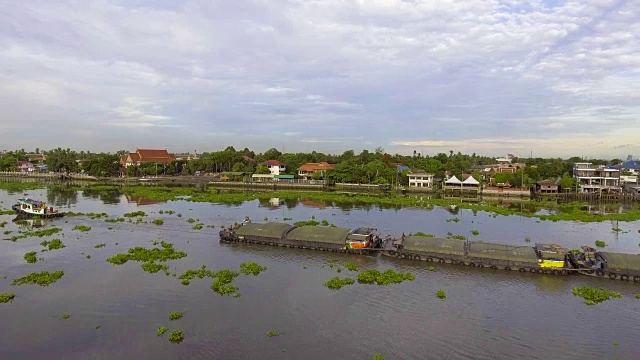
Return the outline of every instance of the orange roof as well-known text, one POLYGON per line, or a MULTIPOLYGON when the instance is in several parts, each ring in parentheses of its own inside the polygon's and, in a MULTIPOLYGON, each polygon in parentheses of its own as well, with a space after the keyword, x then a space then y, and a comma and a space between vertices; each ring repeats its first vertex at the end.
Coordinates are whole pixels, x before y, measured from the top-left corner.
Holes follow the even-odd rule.
POLYGON ((336 164, 330 164, 326 162, 322 162, 318 163, 307 163, 298 168, 297 170, 310 172, 324 170, 335 168, 336 164))

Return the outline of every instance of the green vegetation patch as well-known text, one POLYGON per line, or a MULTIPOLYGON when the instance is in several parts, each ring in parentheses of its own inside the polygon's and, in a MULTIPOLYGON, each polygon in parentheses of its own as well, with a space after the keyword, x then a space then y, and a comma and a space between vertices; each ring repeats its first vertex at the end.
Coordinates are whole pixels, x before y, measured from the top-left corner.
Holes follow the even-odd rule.
POLYGON ((294 222, 294 225, 299 227, 304 226, 317 226, 321 223, 315 220, 307 220, 305 221, 300 221, 294 222))
POLYGON ((8 239, 14 242, 20 239, 31 237, 40 237, 51 236, 63 230, 60 228, 55 227, 53 228, 43 229, 34 231, 30 231, 24 232, 19 235, 15 235, 8 239))
POLYGON ((68 319, 70 318, 70 314, 66 313, 65 313, 61 315, 61 318, 64 319, 68 319))
POLYGON ((109 223, 124 222, 125 220, 125 218, 124 217, 120 217, 118 218, 108 218, 104 220, 105 222, 109 223))
POLYGON ((374 356, 373 354, 372 360, 384 360, 384 359, 381 355, 375 354, 374 356))
POLYGON ((143 271, 151 273, 156 273, 160 271, 163 271, 167 272, 168 270, 168 265, 164 264, 157 264, 152 261, 142 263, 141 267, 143 271))
POLYGON ((216 277, 216 273, 213 271, 207 269, 205 265, 203 265, 200 269, 196 270, 191 269, 187 270, 182 274, 178 276, 179 279, 188 280, 192 280, 196 278, 197 277, 201 279, 205 278, 203 277, 208 277, 212 278, 216 277))
POLYGON ((157 331, 157 336, 161 337, 162 336, 168 331, 168 328, 164 327, 165 326, 160 326, 157 331))
POLYGON ((267 269, 267 268, 258 264, 254 262, 246 262, 240 264, 240 272, 245 275, 252 275, 256 276, 267 269))
POLYGON ((268 330, 267 336, 270 337, 275 337, 280 335, 278 331, 274 330, 270 330, 269 332, 268 330))
POLYGON ((410 273, 396 273, 393 269, 388 269, 383 272, 381 272, 376 269, 371 269, 358 274, 357 278, 359 283, 370 284, 375 283, 379 285, 385 285, 395 283, 400 283, 406 280, 412 281, 416 278, 410 273))
POLYGON ((169 341, 172 343, 173 343, 177 344, 182 342, 184 338, 183 334, 181 330, 174 330, 170 333, 169 337, 169 341))
POLYGON ((436 293, 436 297, 440 299, 446 299, 446 294, 444 290, 443 289, 439 289, 436 293))
POLYGON ((150 222, 155 225, 163 225, 164 223, 165 222, 161 219, 154 219, 154 220, 150 222))
POLYGON ((33 252, 29 252, 24 255, 24 258, 27 263, 36 263, 37 261, 36 251, 31 251, 33 252))
POLYGON ((426 237, 434 237, 434 235, 432 234, 427 234, 423 232, 416 232, 417 233, 411 235, 415 236, 426 237))
POLYGON ((480 234, 479 230, 472 229, 474 230, 471 230, 472 235, 477 236, 480 234))
POLYGON ((184 313, 182 312, 171 312, 169 315, 169 319, 172 321, 177 320, 183 317, 184 315, 184 313))
POLYGON ((201 230, 203 228, 204 224, 200 223, 193 225, 192 228, 194 230, 201 230))
POLYGON ((136 217, 140 217, 147 216, 147 214, 143 211, 134 211, 136 212, 131 212, 123 214, 123 217, 131 218, 136 217))
POLYGON ((95 248, 101 248, 106 246, 106 244, 104 243, 100 243, 102 244, 98 244, 93 247, 95 248))
POLYGON ((112 257, 106 259, 106 261, 117 265, 125 264, 128 261, 138 261, 148 263, 156 261, 160 261, 161 262, 169 260, 176 260, 187 256, 187 252, 176 250, 174 249, 173 244, 161 241, 162 248, 156 248, 148 249, 141 247, 134 247, 129 249, 127 254, 117 254, 112 257))
POLYGON ((15 298, 15 294, 12 292, 8 292, 4 293, 0 293, 0 303, 6 303, 11 301, 15 298))
POLYGON ((587 286, 583 286, 581 287, 573 288, 572 295, 581 297, 585 300, 585 304, 590 305, 595 305, 603 302, 608 300, 612 298, 620 298, 623 296, 619 293, 605 289, 592 288, 587 286))
POLYGON ((61 240, 59 239, 54 239, 50 241, 46 240, 41 242, 40 245, 47 248, 49 251, 54 250, 65 248, 65 246, 61 240))
POLYGON ((324 283, 325 284, 323 285, 332 290, 338 290, 343 287, 345 286, 354 284, 355 282, 353 279, 349 278, 345 278, 341 279, 338 277, 333 277, 328 281, 324 283))
POLYGON ((605 241, 600 240, 596 240, 595 243, 596 247, 606 247, 607 245, 605 241))
POLYGON ((91 230, 91 228, 90 226, 82 225, 77 225, 73 227, 72 230, 82 231, 83 232, 87 232, 91 230))
POLYGON ((211 288, 213 291, 221 295, 230 295, 239 296, 238 288, 232 285, 233 281, 240 273, 225 269, 216 273, 216 281, 212 282, 211 288))
POLYGON ((359 271, 359 267, 358 265, 354 263, 349 262, 345 264, 345 267, 350 271, 359 271))
POLYGON ((64 271, 57 271, 53 273, 49 273, 48 271, 43 271, 41 272, 35 272, 20 278, 14 279, 12 285, 32 284, 36 284, 42 286, 47 286, 55 282, 64 276, 64 271))

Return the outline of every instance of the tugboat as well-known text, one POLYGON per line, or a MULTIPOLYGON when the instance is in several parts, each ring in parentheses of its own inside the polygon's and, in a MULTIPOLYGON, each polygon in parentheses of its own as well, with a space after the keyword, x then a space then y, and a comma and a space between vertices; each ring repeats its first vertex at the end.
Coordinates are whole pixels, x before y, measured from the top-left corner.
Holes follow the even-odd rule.
POLYGON ((38 216, 42 218, 53 218, 60 217, 64 216, 64 213, 54 209, 53 207, 47 207, 44 202, 28 198, 18 199, 16 204, 12 205, 12 209, 19 215, 27 217, 34 216, 38 216))

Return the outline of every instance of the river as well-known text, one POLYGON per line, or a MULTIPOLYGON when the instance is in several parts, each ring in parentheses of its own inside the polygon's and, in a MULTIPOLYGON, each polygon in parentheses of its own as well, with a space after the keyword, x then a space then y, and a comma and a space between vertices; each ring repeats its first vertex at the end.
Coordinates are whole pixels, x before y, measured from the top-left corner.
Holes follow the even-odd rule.
MULTIPOLYGON (((14 291, 15 300, 0 305, 0 359, 371 359, 375 353, 387 359, 640 359, 639 337, 640 301, 634 298, 640 287, 634 283, 576 276, 559 277, 437 264, 432 272, 426 264, 383 257, 371 257, 241 244, 237 245, 219 244, 217 234, 220 227, 249 217, 255 221, 324 220, 341 227, 375 226, 384 234, 395 235, 420 231, 444 237, 449 233, 487 241, 522 244, 546 241, 572 248, 602 240, 609 244, 607 251, 638 253, 640 222, 600 223, 552 222, 517 216, 505 216, 436 207, 432 210, 364 208, 348 204, 337 206, 316 201, 251 201, 233 205, 179 201, 157 202, 116 194, 98 195, 77 191, 57 192, 47 189, 26 191, 31 198, 42 198, 68 212, 105 212, 116 218, 129 211, 143 210, 149 215, 144 220, 163 219, 163 225, 106 222, 81 216, 47 220, 44 225, 62 227, 62 235, 0 242, 0 292, 14 291), (188 252, 188 257, 167 262, 173 274, 202 267, 237 270, 240 263, 253 261, 268 268, 257 277, 240 275, 234 282, 242 296, 221 296, 210 289, 212 279, 196 279, 184 287, 176 277, 144 272, 136 261, 116 266, 104 260, 135 246, 153 247, 152 242, 162 240, 173 243, 176 249, 188 252), (363 270, 372 268, 411 272, 416 280, 384 286, 355 284, 333 292, 322 284, 334 276, 355 278, 356 274, 339 265, 354 262, 363 270), (589 307, 571 293, 571 288, 583 285, 603 287, 623 293, 623 297, 589 307), (40 270, 64 270, 64 277, 49 286, 25 285, 11 286, 12 279, 40 270), (160 326, 184 331, 184 342, 175 345, 155 333, 160 326), (66 248, 40 253, 42 239, 62 238, 66 248), (31 265, 23 259, 25 252, 36 251, 43 260, 31 265), (194 230, 187 219, 218 227, 194 230), (167 315, 173 311, 185 311, 183 319, 170 322, 167 315), (87 233, 71 229, 78 224, 92 227, 87 233), (438 299, 434 294, 440 289, 446 290, 446 300, 438 299), (279 336, 266 336, 271 329, 279 332, 279 336), (69 319, 59 318, 62 313, 71 314, 69 319)), ((2 215, 4 238, 17 234, 23 225, 12 223, 13 215, 2 215)), ((8 209, 15 199, 23 194, 0 190, 0 208, 8 209)))

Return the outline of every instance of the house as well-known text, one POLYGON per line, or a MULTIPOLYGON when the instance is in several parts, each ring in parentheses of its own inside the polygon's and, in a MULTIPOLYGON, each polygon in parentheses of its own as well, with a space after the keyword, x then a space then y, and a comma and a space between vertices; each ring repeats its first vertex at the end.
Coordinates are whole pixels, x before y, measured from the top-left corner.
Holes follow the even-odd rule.
POLYGON ((279 175, 285 172, 286 170, 286 164, 283 163, 277 160, 269 160, 264 162, 260 163, 261 166, 265 166, 269 168, 271 176, 272 175, 279 175))
POLYGON ((433 187, 434 175, 421 171, 412 171, 407 174, 409 182, 409 187, 433 187))
POLYGON ((257 162, 252 158, 248 156, 244 155, 242 156, 244 163, 249 164, 254 164, 257 162))
POLYGON ((306 180, 310 180, 314 173, 320 173, 323 177, 327 170, 335 168, 336 164, 330 164, 326 162, 321 162, 319 163, 307 163, 301 166, 297 169, 299 176, 306 180))
POLYGON ((463 174, 463 178, 466 178, 463 182, 454 175, 445 181, 443 189, 447 190, 470 191, 476 191, 476 192, 480 191, 480 185, 479 181, 475 179, 472 175, 468 174, 463 174))
POLYGON ((34 163, 43 163, 46 159, 45 155, 43 154, 26 154, 26 156, 29 162, 34 163))
POLYGON ((144 163, 169 163, 176 160, 172 155, 168 153, 166 149, 165 150, 145 149, 137 149, 136 152, 131 153, 131 152, 121 156, 120 160, 120 164, 125 167, 128 167, 133 165, 137 166, 144 163))
POLYGON ((25 174, 30 173, 32 173, 34 170, 34 164, 28 161, 18 161, 17 164, 18 171, 25 174))
POLYGON ((396 167, 398 173, 405 171, 410 171, 410 168, 407 166, 401 163, 391 163, 391 165, 396 167))
POLYGON ((592 163, 585 162, 583 163, 574 163, 573 175, 576 180, 581 192, 617 192, 621 191, 620 182, 620 169, 600 165, 598 166, 592 164, 592 163))
POLYGON ((174 154, 169 154, 177 161, 188 161, 199 158, 194 154, 195 155, 193 155, 189 153, 178 153, 174 154))
POLYGON ((559 186, 557 182, 550 180, 541 180, 543 181, 538 181, 536 184, 536 193, 558 193, 559 191, 559 186))

